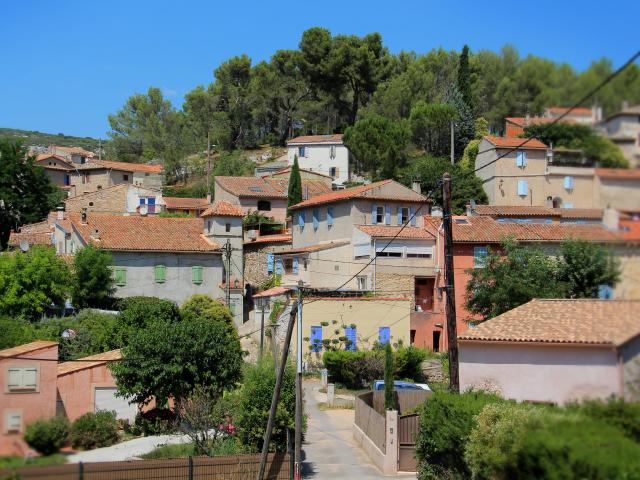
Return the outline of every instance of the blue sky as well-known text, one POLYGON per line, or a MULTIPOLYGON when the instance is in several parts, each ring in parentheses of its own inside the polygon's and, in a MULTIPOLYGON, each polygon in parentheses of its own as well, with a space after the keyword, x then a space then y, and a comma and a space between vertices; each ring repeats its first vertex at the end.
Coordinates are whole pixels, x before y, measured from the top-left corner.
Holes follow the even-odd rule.
POLYGON ((570 64, 581 71, 593 60, 607 55, 617 67, 640 47, 637 24, 640 13, 640 1, 634 0, 608 2, 559 0, 488 2, 459 0, 333 1, 217 1, 110 0, 106 1, 25 0, 18 2, 4 2, 0 12, 0 126, 106 138, 108 130, 107 115, 118 110, 130 95, 157 85, 179 107, 184 94, 198 84, 209 84, 216 65, 233 55, 247 53, 254 62, 266 59, 277 49, 296 48, 303 30, 320 25, 336 33, 363 34, 378 30, 390 51, 411 50, 425 52, 435 47, 458 50, 467 42, 473 51, 484 49, 498 50, 507 43, 515 45, 523 56, 530 53, 570 64))

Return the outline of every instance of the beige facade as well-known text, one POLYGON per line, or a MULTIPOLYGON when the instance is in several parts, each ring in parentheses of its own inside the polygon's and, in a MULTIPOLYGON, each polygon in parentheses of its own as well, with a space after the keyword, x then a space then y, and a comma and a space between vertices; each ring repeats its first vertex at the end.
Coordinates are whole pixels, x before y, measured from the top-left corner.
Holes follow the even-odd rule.
MULTIPOLYGON (((601 174, 596 176, 595 181, 595 190, 597 202, 602 208, 609 207, 627 211, 640 211, 640 174, 627 178, 611 178, 601 174)), ((602 172, 599 168, 596 172, 602 172)))
POLYGON ((164 204, 161 191, 148 189, 130 184, 120 184, 94 191, 71 197, 65 200, 65 210, 69 212, 75 212, 79 213, 85 210, 88 212, 100 212, 114 214, 138 214, 142 198, 149 214, 160 213, 164 208, 164 204), (151 202, 153 205, 153 212, 149 211, 151 202), (149 199, 153 199, 152 203, 149 199))

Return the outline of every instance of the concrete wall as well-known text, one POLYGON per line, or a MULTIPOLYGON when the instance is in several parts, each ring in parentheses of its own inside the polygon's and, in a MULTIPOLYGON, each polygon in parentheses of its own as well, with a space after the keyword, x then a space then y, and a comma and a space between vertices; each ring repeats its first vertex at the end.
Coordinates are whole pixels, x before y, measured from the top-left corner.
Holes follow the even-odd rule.
POLYGON ((621 180, 598 178, 596 180, 595 194, 598 204, 602 207, 610 207, 622 210, 640 210, 640 179, 621 180))
POLYGON ((621 394, 620 376, 618 368, 616 351, 612 348, 573 346, 556 346, 519 344, 515 345, 498 342, 477 343, 461 341, 459 345, 460 359, 460 391, 472 388, 493 390, 506 398, 521 401, 536 401, 563 404, 569 401, 586 398, 605 398, 613 394, 621 394))
POLYGON ((325 175, 330 175, 330 169, 334 166, 337 170, 336 175, 334 178, 334 183, 341 184, 349 180, 349 150, 342 144, 334 144, 335 150, 335 158, 330 158, 331 144, 305 144, 305 157, 299 156, 299 148, 304 145, 292 145, 288 147, 287 160, 289 165, 293 164, 295 155, 297 154, 300 168, 321 173, 325 175))
POLYGON ((0 359, 0 456, 9 455, 24 455, 30 450, 22 438, 26 426, 41 418, 47 418, 55 415, 56 407, 56 386, 58 346, 56 345, 19 355, 23 357, 54 360, 52 361, 43 361, 24 359, 0 359), (9 392, 7 385, 8 366, 38 366, 38 387, 35 391, 23 392, 9 392), (22 427, 19 433, 7 433, 8 413, 22 413, 22 427))
POLYGON ((72 422, 83 414, 95 411, 95 387, 116 387, 115 381, 106 364, 103 364, 76 371, 63 375, 57 377, 58 397, 59 406, 58 413, 63 414, 72 422))
POLYGON ((625 398, 637 401, 640 400, 640 337, 636 337, 619 348, 620 357, 623 363, 623 386, 625 398))

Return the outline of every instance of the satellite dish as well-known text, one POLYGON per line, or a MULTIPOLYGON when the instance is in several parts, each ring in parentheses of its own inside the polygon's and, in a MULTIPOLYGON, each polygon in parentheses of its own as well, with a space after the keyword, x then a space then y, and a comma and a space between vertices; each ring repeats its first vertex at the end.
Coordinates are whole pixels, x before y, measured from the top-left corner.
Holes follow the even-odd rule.
POLYGON ((476 210, 476 206, 477 206, 475 201, 472 197, 472 199, 470 199, 470 205, 472 210, 476 210))
POLYGON ((139 211, 140 215, 142 216, 146 216, 148 212, 147 206, 143 205, 144 206, 140 206, 139 211))
POLYGON ((29 243, 27 240, 21 240, 19 244, 19 246, 20 250, 24 253, 28 252, 29 248, 30 248, 29 243))
POLYGON ((62 338, 69 339, 73 339, 77 336, 77 332, 75 330, 71 329, 66 329, 62 332, 61 336, 62 338))

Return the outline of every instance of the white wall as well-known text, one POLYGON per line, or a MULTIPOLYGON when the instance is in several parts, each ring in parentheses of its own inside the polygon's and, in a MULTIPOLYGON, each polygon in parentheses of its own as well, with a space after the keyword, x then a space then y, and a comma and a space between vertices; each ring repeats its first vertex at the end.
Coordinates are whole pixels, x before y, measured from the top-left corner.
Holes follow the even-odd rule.
POLYGON ((337 175, 334 179, 334 183, 341 184, 349 180, 349 153, 347 148, 342 144, 332 144, 335 148, 335 158, 330 158, 331 144, 297 144, 288 146, 288 153, 287 158, 289 166, 293 164, 295 155, 298 155, 299 168, 321 173, 327 175, 331 175, 330 170, 333 167, 338 168, 337 175), (305 156, 301 157, 298 153, 300 147, 305 147, 305 156))
POLYGON ((562 404, 571 400, 583 398, 605 398, 611 395, 620 393, 620 379, 617 364, 617 355, 614 348, 561 346, 514 345, 492 343, 474 343, 461 341, 459 345, 460 359, 460 386, 461 392, 470 388, 493 390, 508 399, 551 402, 562 404))

